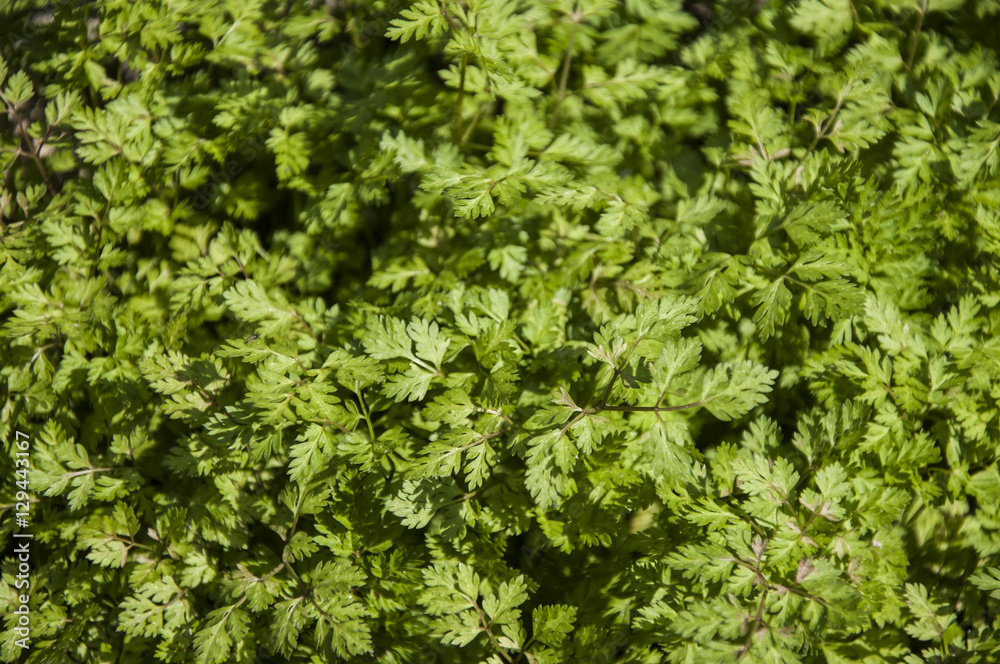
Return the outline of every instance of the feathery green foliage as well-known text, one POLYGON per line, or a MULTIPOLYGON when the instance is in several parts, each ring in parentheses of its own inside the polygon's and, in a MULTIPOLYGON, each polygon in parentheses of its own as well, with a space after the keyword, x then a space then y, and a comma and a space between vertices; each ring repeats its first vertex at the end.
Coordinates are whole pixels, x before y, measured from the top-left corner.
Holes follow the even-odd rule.
POLYGON ((983 663, 1000 662, 1000 66, 997 0, 730 0, 684 3, 679 0, 220 0, 12 0, 0 12, 0 313, 0 436, 5 447, 0 540, 11 550, 18 478, 29 478, 33 540, 29 591, 18 587, 14 557, 2 566, 0 661, 141 663, 400 662, 707 664, 983 663), (19 646, 15 608, 23 591, 31 594, 30 649, 19 646), (31 472, 17 476, 15 431, 31 435, 31 472))

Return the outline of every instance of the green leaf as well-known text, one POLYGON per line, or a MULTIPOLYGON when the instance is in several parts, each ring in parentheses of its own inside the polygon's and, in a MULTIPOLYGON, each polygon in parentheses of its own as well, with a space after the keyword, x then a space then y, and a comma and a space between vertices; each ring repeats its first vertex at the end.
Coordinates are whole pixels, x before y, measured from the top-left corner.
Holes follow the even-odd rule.
POLYGON ((719 419, 730 420, 743 416, 756 406, 767 402, 766 394, 770 392, 779 373, 749 361, 720 364, 709 371, 704 380, 701 399, 706 409, 719 419))
POLYGON ((440 331, 436 323, 422 319, 414 319, 407 327, 407 331, 415 346, 417 356, 430 363, 439 371, 450 341, 440 331))
POLYGON ((436 0, 418 0, 409 8, 401 11, 401 18, 393 19, 391 27, 386 31, 385 36, 405 43, 411 39, 423 39, 427 37, 435 37, 447 30, 448 25, 445 16, 445 12, 436 0))
POLYGON ((266 337, 277 337, 287 334, 296 321, 297 314, 284 308, 281 302, 275 303, 268 295, 260 285, 253 281, 240 281, 224 293, 223 297, 228 307, 239 317, 245 321, 255 323, 257 327, 257 334, 266 337))
POLYGON ((540 642, 553 647, 557 647, 565 640, 572 630, 577 617, 577 608, 572 606, 560 605, 537 606, 532 612, 533 634, 535 639, 540 642))

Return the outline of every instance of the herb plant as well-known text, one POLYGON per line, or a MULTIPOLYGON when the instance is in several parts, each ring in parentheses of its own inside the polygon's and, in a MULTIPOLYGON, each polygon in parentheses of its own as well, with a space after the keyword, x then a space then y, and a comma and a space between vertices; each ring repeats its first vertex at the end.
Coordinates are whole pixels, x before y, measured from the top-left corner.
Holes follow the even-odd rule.
POLYGON ((16 556, 4 559, 0 661, 143 663, 369 662, 714 664, 981 663, 1000 662, 1000 272, 1000 72, 997 0, 416 0, 8 0, 0 11, 0 219, 0 434, 5 448, 0 533, 8 554, 25 528, 32 533, 30 588, 18 585, 16 556), (31 493, 29 526, 14 520, 18 491, 31 493), (30 638, 17 631, 23 593, 30 592, 30 638), (19 435, 30 437, 30 472, 16 465, 19 435))

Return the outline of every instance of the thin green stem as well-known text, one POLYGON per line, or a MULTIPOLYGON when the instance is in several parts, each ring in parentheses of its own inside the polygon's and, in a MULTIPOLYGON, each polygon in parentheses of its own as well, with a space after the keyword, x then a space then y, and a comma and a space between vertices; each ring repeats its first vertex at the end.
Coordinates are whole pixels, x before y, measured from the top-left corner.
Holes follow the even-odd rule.
POLYGON ((749 653, 752 643, 753 638, 763 621, 763 615, 767 598, 769 593, 769 589, 765 589, 762 594, 755 619, 752 627, 748 626, 748 632, 746 640, 744 644, 743 649, 738 658, 738 661, 742 661, 745 656, 749 653))
POLYGON ((72 472, 62 476, 65 477, 72 478, 84 475, 106 472, 117 470, 117 468, 91 468, 91 469, 72 472))
POLYGON ((306 495, 306 490, 300 486, 299 496, 295 506, 293 520, 285 540, 286 542, 290 541, 295 533, 298 523, 300 515, 300 511, 306 495))
POLYGON ((25 126, 17 110, 17 105, 9 101, 6 96, 0 93, 0 98, 8 108, 14 122, 20 134, 20 139, 23 140, 28 149, 25 151, 21 151, 21 156, 28 155, 35 164, 41 175, 47 190, 50 195, 55 196, 56 189, 40 155, 41 148, 44 142, 44 138, 36 144, 33 142, 28 132, 28 127, 25 126))
POLYGON ((833 110, 826 120, 816 127, 814 139, 798 161, 794 173, 794 179, 796 183, 798 182, 806 159, 816 147, 822 139, 827 138, 827 133, 832 127, 837 115, 841 109, 844 102, 844 95, 840 94, 833 110))
POLYGON ((699 401, 677 406, 631 406, 627 405, 613 406, 605 406, 594 409, 598 411, 635 412, 669 412, 682 410, 699 407, 707 403, 707 400, 699 400, 699 401))
POLYGON ((370 442, 375 443, 375 436, 372 421, 371 423, 370 412, 367 408, 363 399, 362 392, 360 389, 356 389, 356 393, 368 428, 370 438, 370 442))
MULTIPOLYGON (((444 378, 444 375, 441 370, 425 362, 411 353, 405 357, 414 363, 430 372, 435 374, 439 377, 444 378)), ((496 183, 497 182, 493 182, 490 187, 490 191, 496 183)))
MULTIPOLYGON (((616 362, 614 369, 614 373, 602 397, 601 409, 605 408, 615 383, 621 375, 621 372, 616 362)), ((642 336, 638 336, 628 349, 622 354, 621 358, 626 361, 643 337, 642 336)), ((591 285, 591 290, 593 290, 593 279, 591 285)), ((596 279, 596 270, 595 272, 595 281, 596 279)))
POLYGON ((465 596, 475 610, 479 618, 481 625, 500 656, 509 664, 513 664, 512 659, 500 645, 496 638, 492 633, 490 626, 485 614, 478 604, 478 602, 467 596, 465 596))
POLYGON ((582 16, 574 6, 574 8, 567 49, 564 60, 559 87, 557 93, 557 98, 556 105, 549 123, 550 130, 554 127, 562 104, 565 98, 568 81, 569 72, 572 61, 577 28, 582 16))
POLYGON ((485 104, 480 104, 469 125, 462 134, 459 143, 460 145, 464 145, 481 118, 485 104))
POLYGON ((462 119, 464 100, 466 73, 468 62, 468 54, 464 54, 460 68, 459 90, 458 95, 457 108, 455 120, 455 137, 463 136, 462 129, 462 119))
POLYGON ((443 2, 441 8, 441 13, 451 27, 456 33, 459 32, 459 26, 455 23, 453 18, 450 15, 447 10, 446 3, 443 2))
POLYGON ((909 52, 906 62, 906 70, 910 72, 916 52, 922 27, 926 13, 928 4, 928 0, 921 0, 921 4, 917 22, 911 41, 909 52))

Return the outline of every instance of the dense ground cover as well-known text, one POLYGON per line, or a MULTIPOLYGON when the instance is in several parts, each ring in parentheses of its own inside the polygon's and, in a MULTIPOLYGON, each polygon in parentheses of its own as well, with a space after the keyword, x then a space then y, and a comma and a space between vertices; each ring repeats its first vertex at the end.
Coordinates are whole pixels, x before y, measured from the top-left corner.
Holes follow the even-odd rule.
POLYGON ((672 0, 439 0, 354 2, 350 0, 9 0, 0 11, 0 313, 0 435, 4 443, 0 662, 149 662, 828 663, 1000 662, 1000 384, 1000 222, 1000 73, 997 0, 680 2, 672 0), (29 575, 19 576, 18 533, 31 533, 29 575))

